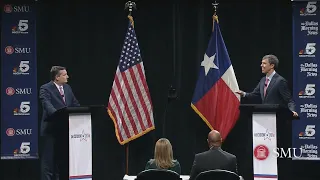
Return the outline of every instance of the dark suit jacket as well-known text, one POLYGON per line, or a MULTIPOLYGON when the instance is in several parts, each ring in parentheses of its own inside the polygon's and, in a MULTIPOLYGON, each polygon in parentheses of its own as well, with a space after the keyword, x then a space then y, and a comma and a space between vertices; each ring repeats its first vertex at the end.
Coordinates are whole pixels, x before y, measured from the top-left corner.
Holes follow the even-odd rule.
POLYGON ((64 103, 63 98, 60 94, 60 93, 53 81, 50 81, 40 87, 39 96, 42 105, 43 111, 41 126, 41 135, 47 135, 52 133, 52 129, 51 124, 53 123, 47 122, 44 121, 58 110, 63 108, 66 107, 81 106, 80 105, 78 101, 75 97, 70 86, 68 84, 64 84, 63 87, 66 104, 64 103))
POLYGON ((292 99, 291 94, 288 87, 287 82, 284 78, 277 73, 275 73, 271 80, 268 87, 266 91, 266 95, 264 98, 264 89, 266 77, 263 77, 258 84, 254 90, 250 93, 246 93, 245 97, 252 98, 250 97, 256 96, 260 96, 263 104, 278 104, 283 107, 286 107, 292 111, 295 111, 295 104, 293 100, 292 99))
MULTIPOLYGON (((180 176, 181 172, 181 168, 180 163, 176 160, 174 160, 173 163, 174 163, 172 167, 167 170, 169 170, 173 171, 179 174, 180 176)), ((158 167, 157 166, 154 159, 152 159, 148 161, 146 165, 145 170, 152 169, 162 169, 158 167)))
POLYGON ((197 154, 195 156, 193 164, 190 175, 190 180, 195 180, 196 176, 202 172, 210 170, 216 170, 218 169, 223 170, 227 170, 235 173, 238 174, 237 169, 237 161, 236 156, 224 151, 219 147, 214 147, 209 150, 205 152, 197 154))

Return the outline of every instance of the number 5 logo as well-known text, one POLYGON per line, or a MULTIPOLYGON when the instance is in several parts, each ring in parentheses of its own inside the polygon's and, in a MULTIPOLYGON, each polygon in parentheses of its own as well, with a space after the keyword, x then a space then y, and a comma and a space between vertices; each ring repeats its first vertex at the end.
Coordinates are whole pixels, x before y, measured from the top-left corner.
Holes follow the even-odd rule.
POLYGON ((305 94, 310 96, 315 94, 315 90, 316 92, 315 88, 315 84, 307 84, 305 90, 305 94))
POLYGON ((19 67, 20 71, 24 73, 28 71, 30 69, 29 62, 30 61, 21 61, 19 67))
POLYGON ((316 3, 318 2, 308 2, 307 6, 306 7, 307 12, 311 14, 312 13, 314 13, 317 9, 316 3))
POLYGON ((28 20, 20 20, 18 26, 18 27, 20 31, 24 31, 28 30, 28 20))
POLYGON ((30 102, 21 102, 20 108, 20 112, 25 113, 29 112, 30 108, 30 102))
POLYGON ((30 152, 30 142, 22 142, 20 147, 20 151, 22 154, 26 154, 30 152))
POLYGON ((315 129, 315 125, 307 125, 305 129, 305 132, 306 136, 314 136, 316 132, 315 129))
POLYGON ((305 47, 306 54, 310 55, 315 53, 316 51, 316 46, 315 48, 316 44, 317 43, 307 43, 306 48, 305 47))

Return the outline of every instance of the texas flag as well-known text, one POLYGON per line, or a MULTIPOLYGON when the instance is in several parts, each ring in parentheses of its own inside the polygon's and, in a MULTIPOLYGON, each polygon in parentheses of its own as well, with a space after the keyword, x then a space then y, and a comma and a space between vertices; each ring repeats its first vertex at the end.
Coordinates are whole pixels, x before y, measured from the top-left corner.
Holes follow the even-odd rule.
POLYGON ((219 131, 223 139, 224 140, 237 121, 239 114, 240 96, 234 92, 239 91, 239 89, 236 77, 219 27, 219 23, 217 21, 216 15, 213 26, 213 31, 206 51, 204 55, 204 58, 201 64, 198 80, 196 84, 191 106, 194 110, 203 120, 207 124, 212 131, 214 129, 219 131))

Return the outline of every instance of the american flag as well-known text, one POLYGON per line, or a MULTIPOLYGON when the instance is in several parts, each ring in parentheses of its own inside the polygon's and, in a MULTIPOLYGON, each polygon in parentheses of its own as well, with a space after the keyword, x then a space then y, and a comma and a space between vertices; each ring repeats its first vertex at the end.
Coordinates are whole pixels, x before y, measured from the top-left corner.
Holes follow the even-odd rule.
POLYGON ((108 113, 115 125, 116 136, 120 144, 124 144, 143 135, 148 132, 154 129, 153 109, 144 69, 137 38, 133 26, 133 20, 131 19, 129 23, 123 46, 119 63, 116 72, 108 104, 108 113))

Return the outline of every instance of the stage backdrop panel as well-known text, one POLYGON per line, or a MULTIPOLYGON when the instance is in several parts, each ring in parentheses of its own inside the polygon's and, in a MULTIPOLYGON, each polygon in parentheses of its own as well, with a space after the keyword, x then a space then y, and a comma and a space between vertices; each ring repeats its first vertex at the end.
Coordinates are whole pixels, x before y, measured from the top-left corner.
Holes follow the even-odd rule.
POLYGON ((316 134, 320 133, 320 122, 317 113, 320 100, 319 92, 320 82, 317 71, 319 52, 318 48, 320 43, 319 38, 319 24, 320 18, 319 5, 320 1, 307 1, 301 2, 293 2, 293 79, 294 85, 293 92, 293 96, 296 103, 296 109, 301 119, 292 123, 292 144, 293 148, 301 148, 302 152, 300 158, 293 158, 295 159, 316 160, 320 160, 318 149, 320 141, 319 136, 316 134))
POLYGON ((27 5, 5 4, 2 10, 1 35, 1 70, 2 74, 1 79, 1 159, 15 159, 38 158, 38 108, 37 85, 36 40, 36 15, 35 8, 31 5, 27 5))

